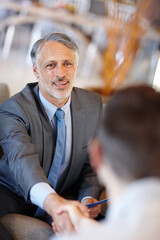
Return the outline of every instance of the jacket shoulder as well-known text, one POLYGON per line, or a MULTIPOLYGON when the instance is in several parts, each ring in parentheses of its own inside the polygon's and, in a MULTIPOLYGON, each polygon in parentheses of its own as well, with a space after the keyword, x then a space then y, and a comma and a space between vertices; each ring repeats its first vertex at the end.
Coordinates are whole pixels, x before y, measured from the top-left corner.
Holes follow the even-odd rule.
POLYGON ((36 83, 30 83, 32 84, 27 84, 25 88, 19 92, 9 98, 1 104, 0 109, 5 109, 5 108, 9 110, 9 108, 12 112, 12 110, 15 111, 17 107, 25 108, 29 105, 27 104, 33 104, 33 103, 35 100, 33 88, 36 86, 36 83))
POLYGON ((95 105, 96 103, 101 104, 102 104, 102 100, 100 95, 92 91, 88 90, 75 87, 74 86, 72 93, 72 97, 73 95, 76 100, 80 100, 82 102, 86 103, 87 105, 92 104, 93 106, 93 102, 95 105))

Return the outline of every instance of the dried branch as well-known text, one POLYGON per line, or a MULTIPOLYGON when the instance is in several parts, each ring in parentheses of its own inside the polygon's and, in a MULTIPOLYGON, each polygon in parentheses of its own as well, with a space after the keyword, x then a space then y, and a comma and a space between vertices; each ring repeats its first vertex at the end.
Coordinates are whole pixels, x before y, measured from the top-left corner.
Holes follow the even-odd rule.
POLYGON ((104 54, 104 63, 103 67, 102 76, 104 80, 104 85, 103 94, 110 94, 114 90, 116 90, 119 86, 125 79, 126 75, 130 68, 137 53, 141 46, 140 44, 140 40, 144 34, 146 30, 146 26, 144 23, 144 16, 148 13, 151 8, 152 0, 143 1, 143 5, 138 1, 135 11, 127 20, 125 12, 121 13, 119 9, 118 4, 116 0, 109 1, 112 3, 112 9, 110 17, 114 22, 114 27, 107 30, 108 42, 107 47, 104 54))

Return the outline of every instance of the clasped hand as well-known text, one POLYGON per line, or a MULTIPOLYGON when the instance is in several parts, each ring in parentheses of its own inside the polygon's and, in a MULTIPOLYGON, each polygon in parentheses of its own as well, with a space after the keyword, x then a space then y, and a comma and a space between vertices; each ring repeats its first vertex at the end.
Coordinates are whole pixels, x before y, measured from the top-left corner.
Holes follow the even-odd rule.
POLYGON ((83 223, 87 221, 92 221, 91 219, 89 220, 89 216, 92 218, 96 217, 99 213, 100 211, 100 207, 94 207, 92 210, 87 208, 85 205, 91 203, 95 202, 98 200, 90 198, 87 198, 83 200, 82 205, 80 202, 67 200, 61 197, 58 194, 54 193, 53 194, 49 194, 45 200, 44 204, 44 208, 47 212, 51 216, 53 220, 52 225, 53 229, 56 234, 70 232, 77 231, 77 229, 82 225, 82 221, 83 223))

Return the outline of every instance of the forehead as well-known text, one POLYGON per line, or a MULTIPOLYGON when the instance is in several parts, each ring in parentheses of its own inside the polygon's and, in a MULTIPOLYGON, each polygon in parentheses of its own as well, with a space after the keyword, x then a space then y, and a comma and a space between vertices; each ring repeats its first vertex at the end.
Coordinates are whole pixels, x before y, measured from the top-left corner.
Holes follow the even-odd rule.
POLYGON ((75 60, 76 58, 74 50, 73 50, 69 48, 63 44, 58 42, 48 41, 50 42, 45 42, 42 46, 39 52, 38 59, 39 60, 46 59, 50 60, 49 59, 53 60, 66 59, 75 60))

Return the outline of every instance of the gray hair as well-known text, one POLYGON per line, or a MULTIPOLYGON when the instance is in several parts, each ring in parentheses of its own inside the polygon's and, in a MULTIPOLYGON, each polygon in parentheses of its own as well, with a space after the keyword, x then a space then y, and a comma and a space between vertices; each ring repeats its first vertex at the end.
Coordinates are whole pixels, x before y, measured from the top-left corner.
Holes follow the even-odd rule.
POLYGON ((79 50, 79 49, 75 42, 70 37, 65 34, 61 33, 51 33, 47 35, 35 42, 31 50, 30 54, 32 62, 36 67, 38 65, 37 62, 37 61, 40 50, 42 46, 45 42, 50 42, 50 41, 62 43, 63 44, 70 49, 72 49, 75 53, 77 61, 78 64, 79 50))

